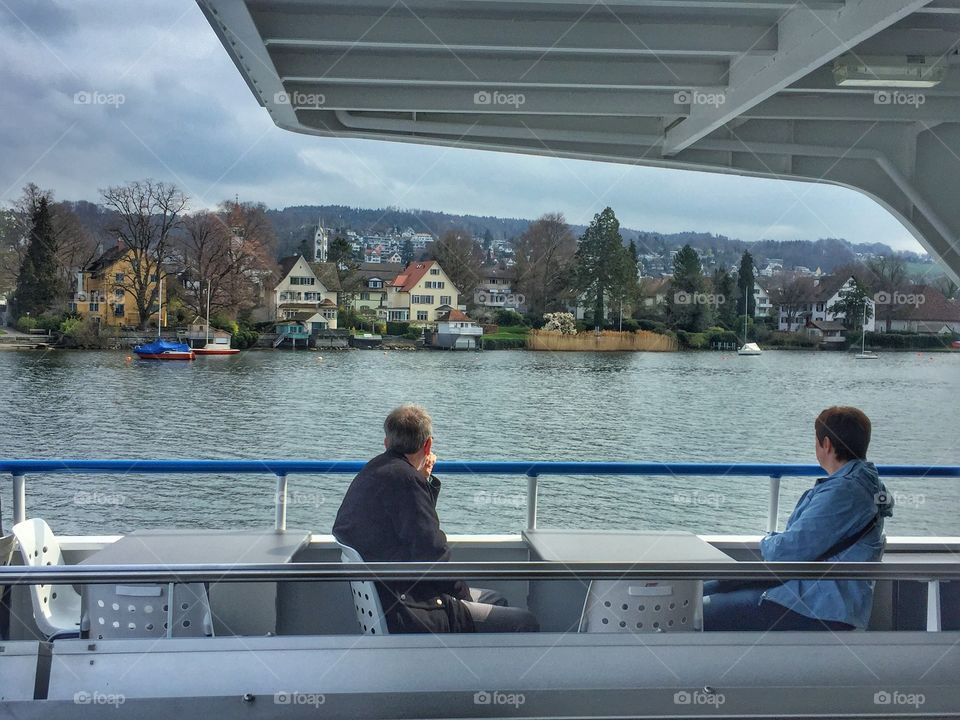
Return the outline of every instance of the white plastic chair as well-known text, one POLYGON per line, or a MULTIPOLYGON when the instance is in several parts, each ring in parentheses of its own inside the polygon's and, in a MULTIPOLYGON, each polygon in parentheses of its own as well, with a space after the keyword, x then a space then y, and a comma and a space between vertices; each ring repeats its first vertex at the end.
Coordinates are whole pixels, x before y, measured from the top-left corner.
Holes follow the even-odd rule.
POLYGON ((85 629, 89 630, 89 637, 96 639, 160 637, 200 637, 213 635, 211 612, 207 593, 203 583, 170 583, 164 584, 106 585, 87 585, 85 593, 85 629))
POLYGON ((588 589, 581 616, 579 632, 600 633, 642 633, 702 631, 702 581, 658 582, 626 581, 592 581, 588 589))
MULTIPOLYGON (((79 635, 81 616, 81 595, 70 585, 40 585, 29 585, 35 621, 40 632, 48 639, 79 635)), ((33 518, 14 525, 12 531, 17 541, 24 566, 35 567, 65 565, 59 544, 53 532, 43 519, 33 518)))
MULTIPOLYGON (((351 581, 351 588, 357 620, 362 633, 368 635, 388 635, 388 630, 382 606, 374 582, 370 581, 351 581)), ((353 548, 336 541, 341 550, 341 563, 362 563, 363 560, 358 552, 353 548)))

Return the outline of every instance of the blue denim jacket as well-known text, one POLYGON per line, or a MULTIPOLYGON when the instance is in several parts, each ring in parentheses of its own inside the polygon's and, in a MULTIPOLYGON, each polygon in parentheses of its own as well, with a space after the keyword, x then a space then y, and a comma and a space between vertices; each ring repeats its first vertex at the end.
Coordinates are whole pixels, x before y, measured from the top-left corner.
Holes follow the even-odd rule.
MULTIPOLYGON (((881 518, 875 527, 855 544, 824 560, 836 562, 879 561, 883 550, 883 517, 892 516, 893 502, 872 463, 861 460, 851 460, 829 477, 820 479, 801 496, 783 532, 770 534, 761 541, 760 548, 764 561, 816 561, 834 545, 862 530, 879 511, 881 518)), ((766 591, 762 597, 808 617, 845 623, 860 628, 867 627, 872 609, 874 582, 869 580, 820 580, 793 579, 766 591)))

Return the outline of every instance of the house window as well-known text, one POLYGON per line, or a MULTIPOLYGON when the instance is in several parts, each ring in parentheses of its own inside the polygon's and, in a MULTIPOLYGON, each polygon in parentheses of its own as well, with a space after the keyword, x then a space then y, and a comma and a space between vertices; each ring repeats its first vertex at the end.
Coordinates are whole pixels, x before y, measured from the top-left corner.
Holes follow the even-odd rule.
POLYGON ((378 289, 383 287, 383 281, 378 279, 373 279, 369 281, 368 286, 373 289, 378 289))
POLYGON ((99 312, 99 303, 97 302, 90 302, 89 305, 89 312, 99 312))
POLYGON ((369 301, 371 298, 371 294, 368 292, 361 292, 360 295, 360 299, 364 301, 369 301))
POLYGON ((318 293, 314 292, 307 292, 303 294, 306 301, 316 301, 318 298, 318 293))
POLYGON ((114 317, 124 317, 125 313, 123 304, 115 304, 113 310, 114 308, 114 317))
POLYGON ((446 284, 442 281, 425 281, 425 289, 443 289, 446 284))
POLYGON ((410 301, 414 304, 426 304, 430 305, 434 304, 434 296, 430 295, 413 295, 410 301))
POLYGON ((120 299, 122 300, 124 296, 124 290, 119 288, 114 291, 115 298, 120 299))
POLYGON ((152 274, 151 274, 149 278, 149 282, 154 283, 158 282, 158 277, 156 273, 152 274))
POLYGON ((441 271, 437 268, 431 268, 429 272, 430 272, 430 275, 439 275, 441 271))
POLYGON ((440 297, 440 304, 443 305, 451 305, 452 303, 452 296, 448 296, 442 295, 440 297))
POLYGON ((822 312, 824 309, 824 305, 823 303, 819 303, 816 305, 816 309, 818 312, 822 312))
POLYGON ((429 315, 428 311, 417 311, 417 316, 416 316, 418 321, 426 321, 429 319, 429 315))
POLYGON ((124 273, 120 272, 115 274, 115 282, 117 283, 121 283, 124 281, 124 277, 125 277, 124 273))
POLYGON ((69 302, 68 304, 68 308, 69 312, 73 313, 77 312, 78 307, 76 302, 69 302))
POLYGON ((292 276, 289 281, 290 285, 309 285, 311 286, 315 284, 315 278, 311 277, 299 276, 292 276))

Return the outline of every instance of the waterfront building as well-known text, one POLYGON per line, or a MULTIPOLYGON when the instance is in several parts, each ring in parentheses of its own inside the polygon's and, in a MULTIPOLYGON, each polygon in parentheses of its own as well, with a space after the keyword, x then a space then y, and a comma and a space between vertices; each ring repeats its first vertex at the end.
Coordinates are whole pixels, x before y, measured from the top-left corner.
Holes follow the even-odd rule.
MULTIPOLYGON (((68 300, 68 310, 79 315, 84 320, 90 319, 104 327, 139 327, 140 321, 134 289, 134 270, 132 265, 131 252, 121 241, 116 246, 107 250, 75 275, 76 285, 68 300)), ((157 292, 158 276, 155 272, 147 280, 145 293, 150 296, 157 292)), ((157 324, 159 304, 155 298, 149 319, 152 324, 157 324)), ((162 324, 167 325, 167 312, 164 304, 162 324)))
MULTIPOLYGON (((948 298, 936 288, 926 285, 919 285, 906 288, 883 299, 887 300, 894 306, 891 313, 890 331, 938 335, 960 334, 960 302, 948 298)), ((881 305, 878 311, 877 331, 886 331, 886 311, 881 305)))
MULTIPOLYGON (((841 293, 852 289, 856 280, 853 276, 825 276, 820 278, 811 278, 809 284, 801 295, 787 301, 782 296, 777 305, 778 329, 787 332, 802 332, 806 330, 810 321, 845 321, 845 314, 832 312, 830 308, 841 299, 841 293)), ((876 304, 869 296, 866 301, 870 310, 870 316, 863 325, 864 330, 871 332, 875 330, 876 304)))
POLYGON ((525 298, 516 292, 516 272, 513 268, 489 267, 482 270, 483 274, 474 294, 474 304, 481 308, 489 310, 503 309, 516 311, 521 313, 526 311, 525 298))
POLYGON ((483 334, 483 328, 479 326, 462 311, 456 309, 452 309, 441 314, 438 318, 436 330, 428 333, 427 344, 431 347, 446 349, 478 349, 480 339, 483 334))
POLYGON ((391 283, 404 269, 404 265, 391 263, 363 263, 344 278, 343 289, 340 295, 340 303, 359 311, 368 310, 374 313, 381 308, 386 306, 387 295, 391 283))
POLYGON ((294 255, 282 259, 280 263, 279 280, 268 295, 267 304, 254 312, 254 318, 264 320, 298 320, 305 316, 312 317, 318 312, 327 324, 327 329, 337 329, 337 293, 340 288, 332 283, 336 276, 336 269, 329 263, 308 263, 302 255, 294 255), (318 271, 323 278, 318 277, 318 271))
POLYGON ((435 260, 411 263, 392 281, 388 288, 385 306, 378 309, 378 317, 388 321, 410 321, 424 323, 436 323, 440 314, 454 308, 460 309, 459 291, 439 264, 435 260))

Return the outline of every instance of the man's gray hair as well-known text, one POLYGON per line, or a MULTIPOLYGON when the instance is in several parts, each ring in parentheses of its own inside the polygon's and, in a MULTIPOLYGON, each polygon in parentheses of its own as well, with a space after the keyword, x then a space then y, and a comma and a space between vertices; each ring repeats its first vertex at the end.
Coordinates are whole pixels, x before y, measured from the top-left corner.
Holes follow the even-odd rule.
POLYGON ((384 423, 384 429, 387 448, 403 454, 413 454, 422 449, 428 438, 432 437, 432 422, 430 416, 424 408, 417 405, 407 404, 399 407, 390 412, 384 423))

